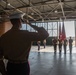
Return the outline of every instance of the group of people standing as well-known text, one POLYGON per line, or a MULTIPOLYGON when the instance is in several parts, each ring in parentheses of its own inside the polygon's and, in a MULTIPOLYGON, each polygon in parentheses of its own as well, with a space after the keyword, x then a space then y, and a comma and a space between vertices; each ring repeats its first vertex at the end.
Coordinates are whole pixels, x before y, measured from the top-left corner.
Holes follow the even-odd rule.
POLYGON ((62 51, 62 44, 64 49, 64 54, 66 54, 67 46, 69 43, 69 50, 71 55, 72 51, 72 47, 73 39, 70 37, 68 41, 66 38, 64 40, 60 39, 58 39, 55 37, 52 41, 54 48, 54 53, 58 52, 57 51, 57 44, 59 48, 59 53, 63 52, 62 51))

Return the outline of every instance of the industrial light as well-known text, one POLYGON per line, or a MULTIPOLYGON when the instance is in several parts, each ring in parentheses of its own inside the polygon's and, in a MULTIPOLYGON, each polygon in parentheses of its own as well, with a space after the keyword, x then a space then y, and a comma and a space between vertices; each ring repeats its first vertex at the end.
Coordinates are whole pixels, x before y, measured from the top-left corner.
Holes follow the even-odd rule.
POLYGON ((56 10, 53 12, 57 13, 59 11, 56 10))
POLYGON ((34 13, 31 13, 31 15, 34 15, 34 13))
POLYGON ((10 3, 7 4, 10 5, 10 3))

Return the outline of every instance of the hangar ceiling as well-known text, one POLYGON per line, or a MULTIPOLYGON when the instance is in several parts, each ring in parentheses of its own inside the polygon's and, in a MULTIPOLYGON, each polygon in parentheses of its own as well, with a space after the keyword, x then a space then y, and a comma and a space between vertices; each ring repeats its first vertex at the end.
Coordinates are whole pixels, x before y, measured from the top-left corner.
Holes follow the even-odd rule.
POLYGON ((5 12, 9 15, 17 13, 25 13, 25 14, 24 18, 29 20, 30 21, 37 21, 52 20, 59 20, 60 18, 63 19, 67 20, 68 19, 76 19, 76 0, 0 0, 0 14, 1 16, 3 12, 5 12))

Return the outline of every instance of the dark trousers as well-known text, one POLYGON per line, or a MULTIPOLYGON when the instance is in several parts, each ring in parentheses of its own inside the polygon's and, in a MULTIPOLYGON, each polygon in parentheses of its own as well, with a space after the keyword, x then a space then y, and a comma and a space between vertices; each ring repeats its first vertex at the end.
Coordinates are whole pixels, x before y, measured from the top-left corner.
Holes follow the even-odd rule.
POLYGON ((57 44, 54 44, 54 53, 56 53, 57 49, 57 44))
POLYGON ((59 44, 59 53, 63 52, 62 51, 62 44, 59 44))
POLYGON ((38 50, 40 50, 40 44, 38 44, 38 50))
POLYGON ((15 64, 17 63, 12 63, 8 62, 7 67, 7 75, 29 75, 30 71, 30 70, 28 62, 23 63, 19 63, 15 64))
POLYGON ((67 45, 64 45, 64 54, 66 54, 66 51, 67 45))
POLYGON ((46 43, 44 43, 44 49, 46 47, 46 43))
POLYGON ((69 45, 70 55, 72 52, 72 44, 69 45))

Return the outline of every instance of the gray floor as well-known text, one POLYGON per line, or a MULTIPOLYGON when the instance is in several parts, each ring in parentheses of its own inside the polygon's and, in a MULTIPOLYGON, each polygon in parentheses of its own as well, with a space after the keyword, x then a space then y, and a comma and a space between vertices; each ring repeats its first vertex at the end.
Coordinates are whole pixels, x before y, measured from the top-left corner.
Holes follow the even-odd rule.
POLYGON ((32 47, 29 58, 30 67, 31 71, 31 75, 76 75, 76 49, 74 46, 73 51, 73 52, 70 56, 69 51, 70 50, 67 50, 67 54, 65 55, 63 51, 61 55, 57 52, 56 56, 53 52, 53 48, 51 47, 46 47, 46 49, 43 49, 43 46, 40 51, 37 51, 37 47, 32 47))

